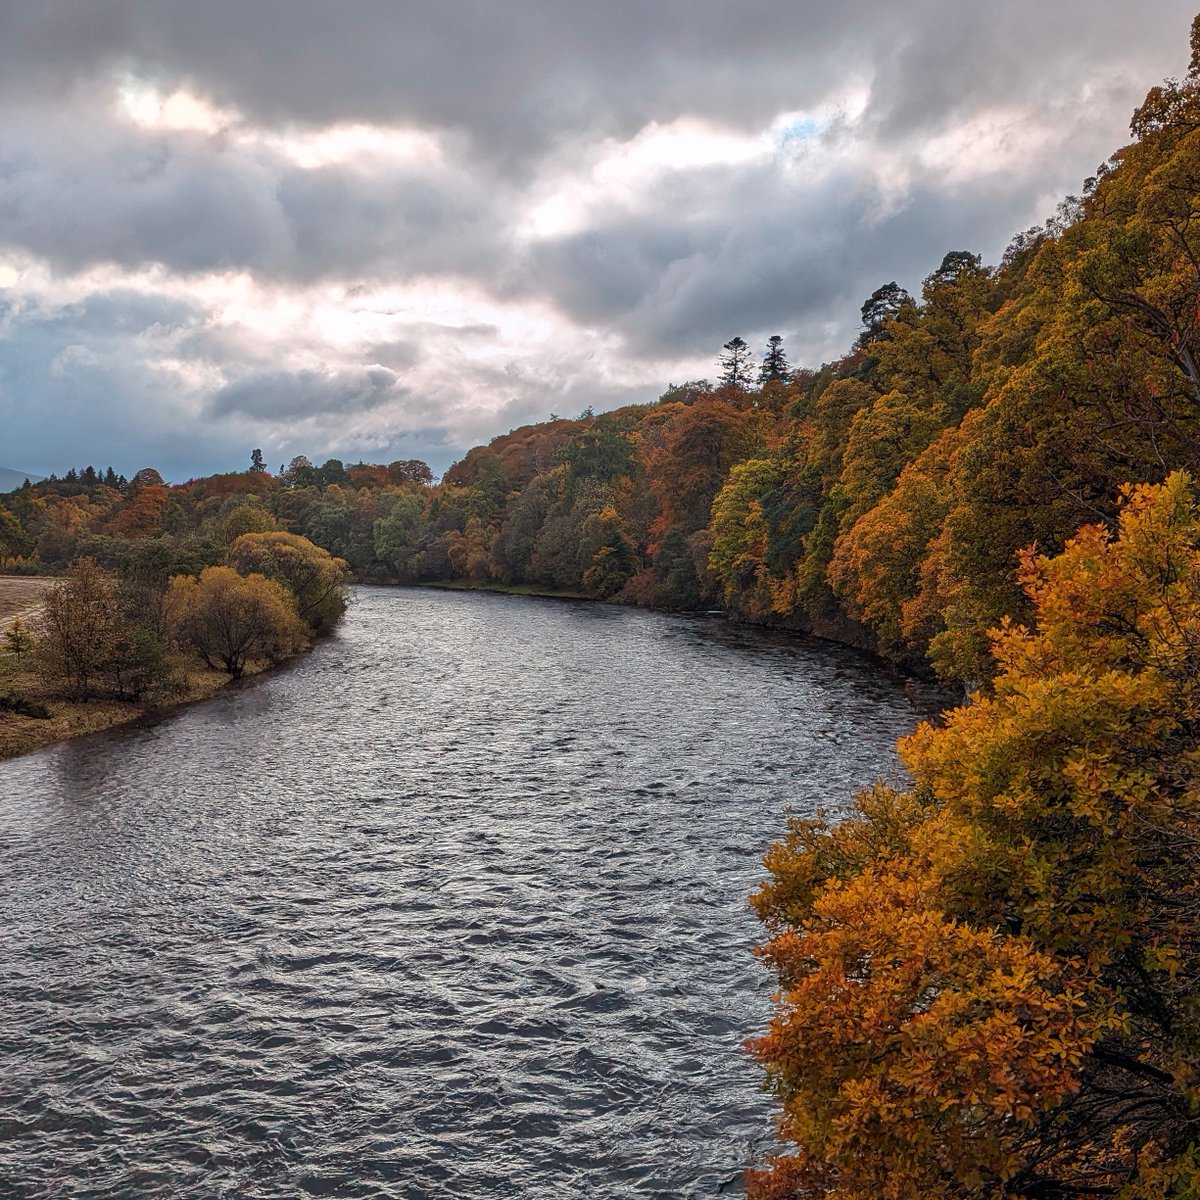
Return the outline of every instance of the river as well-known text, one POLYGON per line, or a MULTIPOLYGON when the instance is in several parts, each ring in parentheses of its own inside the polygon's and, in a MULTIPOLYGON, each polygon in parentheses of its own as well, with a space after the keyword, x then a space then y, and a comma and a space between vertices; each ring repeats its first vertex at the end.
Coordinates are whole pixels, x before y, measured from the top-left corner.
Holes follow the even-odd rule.
POLYGON ((0 766, 0 1195, 16 1198, 440 1198, 703 1197, 740 1194, 740 1169, 770 1149, 771 1106, 741 1045, 765 1024, 772 982, 749 951, 761 932, 745 902, 787 811, 844 802, 856 787, 897 770, 892 743, 920 718, 902 683, 872 660, 824 643, 775 636, 707 618, 670 616, 600 605, 453 592, 359 588, 341 633, 298 662, 150 725, 83 738, 0 766))

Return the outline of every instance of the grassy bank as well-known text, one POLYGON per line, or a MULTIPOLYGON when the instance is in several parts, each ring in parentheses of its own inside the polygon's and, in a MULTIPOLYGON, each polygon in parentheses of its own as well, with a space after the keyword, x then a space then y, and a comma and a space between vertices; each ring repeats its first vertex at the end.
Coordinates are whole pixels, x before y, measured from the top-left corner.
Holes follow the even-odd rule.
MULTIPOLYGON (((175 685, 169 697, 152 703, 105 700, 69 701, 49 694, 34 671, 8 669, 4 656, 0 656, 0 694, 14 692, 50 711, 49 719, 39 719, 0 710, 0 762, 80 736, 164 715, 176 709, 210 698, 235 680, 229 674, 190 665, 176 672, 175 685)), ((274 664, 262 662, 247 666, 242 679, 271 670, 274 664)))

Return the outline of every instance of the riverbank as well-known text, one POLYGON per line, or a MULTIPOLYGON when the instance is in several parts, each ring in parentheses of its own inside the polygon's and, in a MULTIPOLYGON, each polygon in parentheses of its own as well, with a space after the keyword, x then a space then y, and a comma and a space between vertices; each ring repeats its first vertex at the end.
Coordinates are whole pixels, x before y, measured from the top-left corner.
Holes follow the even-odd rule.
POLYGON ((557 590, 526 584, 507 584, 492 582, 479 584, 464 580, 444 580, 440 581, 422 581, 412 586, 439 590, 488 592, 507 595, 559 599, 582 600, 604 603, 597 598, 581 592, 568 590, 557 590))
MULTIPOLYGON (((81 736, 164 716, 176 710, 207 700, 237 680, 224 672, 189 666, 176 670, 175 685, 168 698, 146 703, 111 700, 69 701, 47 694, 35 673, 30 670, 20 670, 0 675, 0 694, 16 694, 36 705, 44 706, 50 713, 49 718, 38 718, 0 710, 0 761, 11 759, 81 736)), ((310 646, 278 664, 265 662, 248 665, 240 679, 245 679, 290 663, 308 652, 310 646)))

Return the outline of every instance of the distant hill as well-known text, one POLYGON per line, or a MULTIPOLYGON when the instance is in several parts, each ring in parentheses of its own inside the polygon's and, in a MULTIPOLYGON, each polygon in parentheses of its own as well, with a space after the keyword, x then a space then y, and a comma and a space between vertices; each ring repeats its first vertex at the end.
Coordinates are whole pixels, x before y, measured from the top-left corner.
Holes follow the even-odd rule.
POLYGON ((0 493, 12 491, 22 486, 27 478, 33 483, 39 482, 43 477, 31 473, 0 467, 0 493))

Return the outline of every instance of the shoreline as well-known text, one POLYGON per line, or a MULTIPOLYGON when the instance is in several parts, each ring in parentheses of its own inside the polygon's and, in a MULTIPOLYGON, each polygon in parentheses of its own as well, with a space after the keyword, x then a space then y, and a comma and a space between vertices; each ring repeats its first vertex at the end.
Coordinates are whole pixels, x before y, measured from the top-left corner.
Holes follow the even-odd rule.
POLYGON ((153 703, 112 700, 73 701, 37 695, 30 698, 50 709, 52 717, 41 719, 0 711, 0 764, 79 738, 141 723, 154 724, 183 709, 210 699, 227 688, 288 667, 312 651, 319 640, 278 663, 266 662, 249 667, 238 677, 203 669, 187 672, 185 689, 175 699, 153 703))
POLYGON ((436 590, 486 592, 495 594, 521 596, 560 600, 586 601, 590 603, 608 603, 593 596, 569 590, 550 590, 533 585, 492 583, 476 584, 461 580, 447 580, 443 581, 424 581, 412 584, 390 583, 378 585, 390 587, 412 587, 436 590))
MULTIPOLYGON (((228 687, 286 668, 313 650, 320 639, 278 663, 267 662, 247 668, 239 678, 201 668, 187 672, 185 687, 177 699, 149 704, 115 700, 71 701, 33 694, 29 698, 50 708, 52 715, 46 720, 0 711, 0 764, 79 738, 115 729, 163 720, 179 710, 209 700, 228 687)), ((615 605, 680 616, 700 616, 792 639, 812 639, 851 650, 872 659, 884 673, 927 689, 955 705, 953 695, 935 683, 900 668, 866 648, 808 630, 748 621, 724 610, 679 611, 627 605, 615 605)), ((531 585, 473 584, 458 580, 413 583, 355 580, 352 586, 391 589, 413 588, 457 592, 474 592, 562 601, 584 601, 591 604, 609 604, 613 602, 566 590, 540 589, 531 585)), ((4 627, 16 612, 0 618, 0 631, 4 627)), ((22 608, 22 612, 36 608, 36 600, 22 608)), ((13 682, 0 680, 0 688, 13 682)))

